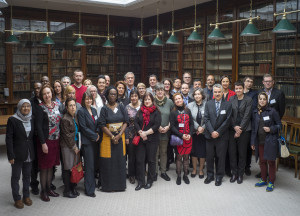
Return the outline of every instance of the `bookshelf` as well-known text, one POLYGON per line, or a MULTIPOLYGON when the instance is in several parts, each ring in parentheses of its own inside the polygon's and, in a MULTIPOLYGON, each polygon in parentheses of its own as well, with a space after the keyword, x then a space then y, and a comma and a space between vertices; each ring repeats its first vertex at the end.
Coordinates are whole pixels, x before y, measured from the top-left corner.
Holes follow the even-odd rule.
MULTIPOLYGON (((85 38, 85 42, 87 43, 86 49, 87 67, 87 77, 92 80, 93 84, 96 86, 97 82, 97 78, 100 74, 103 75, 108 74, 111 78, 111 80, 114 80, 114 48, 103 48, 102 45, 105 41, 107 39, 103 38, 87 38, 89 37, 85 38)), ((83 28, 85 28, 85 32, 86 34, 95 35, 106 35, 107 33, 106 26, 94 25, 87 25, 83 28)), ((113 38, 112 40, 111 38, 112 42, 114 42, 113 38)))
MULTIPOLYGON (((285 116, 295 116, 300 119, 300 68, 300 43, 299 39, 300 27, 300 21, 296 13, 292 14, 288 14, 287 17, 291 23, 295 25, 297 29, 297 33, 285 34, 280 34, 276 35, 276 52, 275 73, 276 87, 280 89, 285 93, 286 99, 286 107, 285 116)), ((289 11, 299 9, 300 2, 296 0, 287 0, 286 10, 289 11)), ((284 5, 284 1, 278 1, 276 5, 276 11, 283 11, 284 5)), ((280 22, 281 16, 276 17, 276 23, 280 22)))
MULTIPOLYGON (((204 59, 203 40, 199 42, 195 42, 187 41, 188 37, 192 33, 193 29, 192 30, 188 30, 183 32, 183 49, 182 53, 183 69, 183 73, 186 72, 190 72, 192 76, 193 79, 203 79, 203 75, 204 69, 203 67, 204 63, 204 59)), ((198 33, 203 37, 204 33, 204 18, 202 17, 202 18, 197 20, 197 25, 201 24, 202 27, 199 29, 197 29, 198 33)), ((194 19, 189 19, 191 20, 185 20, 184 23, 184 28, 190 27, 194 26, 194 19)))
POLYGON ((74 48, 73 44, 76 40, 72 33, 77 33, 79 28, 77 23, 59 22, 50 22, 50 31, 56 32, 50 37, 56 42, 51 48, 51 66, 52 82, 58 79, 60 80, 63 76, 68 76, 72 79, 73 74, 74 70, 81 68, 81 48, 75 47, 74 48))
MULTIPOLYGON (((3 31, 4 31, 5 27, 5 19, 0 17, 0 101, 3 102, 5 101, 4 92, 4 88, 8 87, 7 86, 6 81, 6 73, 5 56, 5 44, 4 46, 5 35, 3 31)), ((0 109, 0 116, 3 112, 5 115, 5 110, 0 109)))
MULTIPOLYGON (((225 24, 220 26, 220 29, 224 35, 226 39, 215 41, 207 39, 206 48, 206 77, 212 73, 215 77, 216 82, 219 82, 221 76, 228 75, 231 79, 232 75, 232 34, 233 30, 232 28, 232 24, 225 24)), ((229 21, 233 19, 233 15, 232 10, 227 12, 219 14, 219 22, 229 21)), ((213 31, 213 27, 209 27, 209 23, 215 23, 215 15, 207 17, 207 21, 208 35, 213 31)))
MULTIPOLYGON (((240 37, 239 50, 239 66, 238 71, 240 81, 246 76, 254 77, 254 89, 259 89, 263 88, 262 82, 262 78, 264 74, 268 73, 272 73, 272 40, 273 32, 272 34, 273 24, 273 6, 272 2, 268 1, 265 3, 260 5, 256 5, 253 9, 252 14, 254 16, 259 16, 262 18, 259 20, 253 20, 253 22, 258 29, 261 33, 261 35, 253 37, 240 37)), ((245 8, 241 8, 239 18, 246 18, 250 17, 250 12, 249 7, 245 8)), ((240 32, 245 28, 248 22, 241 22, 240 25, 240 32)))

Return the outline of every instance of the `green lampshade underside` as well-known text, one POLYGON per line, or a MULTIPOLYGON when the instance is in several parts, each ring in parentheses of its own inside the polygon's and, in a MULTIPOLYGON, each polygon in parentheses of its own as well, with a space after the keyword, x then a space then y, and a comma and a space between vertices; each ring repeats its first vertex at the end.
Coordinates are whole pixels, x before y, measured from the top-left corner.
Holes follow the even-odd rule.
POLYGON ((148 47, 147 43, 142 39, 140 39, 136 45, 136 47, 140 47, 140 48, 144 47, 148 47))
POLYGON ((259 36, 261 33, 260 32, 253 23, 248 23, 248 24, 245 28, 241 33, 241 36, 259 36))
POLYGON ((45 36, 41 43, 41 44, 50 45, 55 44, 53 40, 48 36, 45 36))
POLYGON ((16 44, 20 43, 20 42, 15 35, 11 34, 13 35, 10 35, 8 39, 7 39, 5 43, 10 44, 16 44))
POLYGON ((151 45, 156 46, 163 46, 163 43, 161 39, 157 36, 153 41, 151 44, 151 45))
POLYGON ((194 30, 190 35, 187 40, 188 41, 201 41, 202 39, 202 38, 198 33, 198 32, 194 30))
POLYGON ((285 18, 287 17, 283 17, 281 20, 272 31, 274 33, 291 33, 296 32, 296 28, 292 25, 288 19, 285 18))
POLYGON ((225 39, 225 37, 222 32, 221 32, 219 28, 216 27, 213 31, 209 34, 208 39, 214 40, 218 40, 225 39))
POLYGON ((173 34, 171 34, 171 35, 167 41, 166 40, 166 44, 180 44, 178 38, 173 34))
POLYGON ((103 47, 109 48, 113 48, 114 46, 114 45, 110 39, 108 38, 102 46, 103 47))
POLYGON ((73 45, 74 46, 86 46, 86 44, 82 38, 80 36, 73 45))

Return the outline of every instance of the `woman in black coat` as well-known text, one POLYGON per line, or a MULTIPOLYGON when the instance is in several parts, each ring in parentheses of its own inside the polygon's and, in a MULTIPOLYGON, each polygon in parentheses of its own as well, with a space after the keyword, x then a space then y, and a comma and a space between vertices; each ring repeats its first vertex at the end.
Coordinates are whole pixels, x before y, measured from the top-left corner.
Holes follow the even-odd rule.
POLYGON ((273 191, 275 179, 276 169, 276 163, 275 163, 278 152, 278 146, 277 142, 278 137, 278 133, 281 127, 281 121, 279 115, 275 109, 268 106, 268 97, 265 92, 261 92, 258 96, 258 107, 254 111, 252 117, 252 123, 251 146, 254 151, 255 149, 256 161, 259 155, 260 162, 261 176, 261 180, 254 186, 259 187, 267 185, 267 179, 268 165, 269 167, 269 183, 266 189, 267 192, 273 191))
POLYGON ((135 120, 135 128, 141 138, 139 143, 136 149, 136 177, 138 182, 138 186, 134 189, 137 191, 144 187, 145 189, 149 189, 152 185, 156 174, 156 156, 159 140, 159 134, 158 130, 161 124, 161 114, 157 108, 154 104, 154 99, 151 93, 147 92, 143 98, 142 104, 141 108, 136 115, 135 120), (145 161, 148 165, 147 183, 145 186, 145 161))
POLYGON ((29 192, 30 181, 32 162, 35 158, 34 147, 33 142, 34 126, 34 122, 32 118, 32 114, 30 101, 26 99, 19 100, 17 107, 17 112, 12 116, 8 119, 7 126, 6 138, 7 154, 10 165, 11 164, 12 168, 11 185, 13 198, 15 202, 15 207, 20 209, 24 207, 24 204, 29 206, 32 205, 32 201, 29 197, 30 193, 29 192), (19 193, 19 183, 21 172, 23 177, 23 202, 19 193))
POLYGON ((97 143, 100 138, 99 134, 97 132, 98 120, 97 111, 95 108, 91 107, 93 103, 93 98, 91 94, 86 91, 83 95, 81 105, 83 106, 79 110, 77 114, 78 123, 79 125, 79 129, 81 133, 81 142, 82 146, 81 147, 83 154, 85 169, 84 183, 86 195, 90 197, 96 197, 95 192, 95 187, 96 187, 94 175, 95 156, 94 153, 97 143))

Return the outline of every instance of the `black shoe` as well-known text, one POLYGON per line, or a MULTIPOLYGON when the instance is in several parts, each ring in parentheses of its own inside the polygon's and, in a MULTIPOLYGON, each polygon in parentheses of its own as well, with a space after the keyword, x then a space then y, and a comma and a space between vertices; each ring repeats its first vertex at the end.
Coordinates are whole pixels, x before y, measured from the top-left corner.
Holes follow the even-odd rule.
POLYGON ((181 185, 181 176, 178 176, 176 182, 177 185, 181 185))
POLYGON ((170 181, 171 180, 169 176, 165 173, 161 173, 161 178, 162 178, 166 181, 170 181))
POLYGON ((215 182, 215 186, 221 186, 222 182, 222 178, 218 177, 220 178, 217 177, 215 182))
POLYGON ((39 191, 40 192, 38 187, 32 187, 32 191, 31 189, 32 194, 37 195, 39 195, 39 191))
POLYGON ((183 181, 187 184, 191 183, 190 182, 187 175, 184 175, 183 177, 183 181))
POLYGON ((254 176, 257 178, 261 178, 261 172, 260 172, 254 176))
POLYGON ((237 180, 237 184, 239 184, 243 183, 243 176, 238 176, 237 180))
POLYGON ((204 174, 202 175, 199 174, 199 178, 202 179, 204 178, 204 174))
POLYGON ((251 172, 250 168, 246 168, 245 171, 245 175, 247 176, 251 176, 251 172))
POLYGON ((144 189, 144 185, 138 184, 138 185, 135 189, 135 191, 138 191, 142 189, 143 187, 144 189))
POLYGON ((157 181, 157 179, 158 173, 156 173, 154 177, 153 181, 157 181))
POLYGON ((65 192, 63 193, 63 197, 71 198, 75 198, 78 196, 74 194, 70 191, 69 192, 65 192))
POLYGON ((213 180, 214 182, 214 177, 210 177, 208 175, 204 182, 206 184, 210 184, 213 180))
POLYGON ((96 194, 94 193, 90 194, 91 195, 87 194, 86 195, 93 198, 97 197, 96 196, 96 194))
POLYGON ((231 183, 234 183, 238 178, 238 176, 237 175, 233 175, 230 180, 231 183))
POLYGON ((56 186, 51 183, 50 188, 52 190, 56 190, 56 186))
POLYGON ((152 183, 150 182, 149 182, 145 185, 144 189, 150 189, 152 187, 152 183))
POLYGON ((195 178, 196 174, 191 173, 191 177, 194 178, 195 178))
POLYGON ((74 195, 79 196, 80 196, 80 193, 75 189, 77 188, 75 188, 71 190, 74 195))

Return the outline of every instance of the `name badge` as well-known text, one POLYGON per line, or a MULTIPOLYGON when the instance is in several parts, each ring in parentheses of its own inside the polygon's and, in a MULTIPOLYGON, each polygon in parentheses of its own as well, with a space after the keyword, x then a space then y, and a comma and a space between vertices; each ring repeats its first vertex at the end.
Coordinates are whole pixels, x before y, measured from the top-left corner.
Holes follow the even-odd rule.
POLYGON ((184 127, 184 123, 179 123, 179 127, 182 128, 184 127))
POLYGON ((266 116, 262 118, 264 119, 262 120, 266 121, 270 120, 269 116, 266 116))
POLYGON ((226 110, 221 110, 220 114, 226 114, 226 110))
POLYGON ((204 111, 205 110, 201 111, 201 114, 204 115, 204 111))
POLYGON ((119 108, 115 108, 113 112, 116 113, 117 113, 118 109, 119 108))
POLYGON ((94 116, 94 119, 97 120, 99 118, 96 116, 94 116))
POLYGON ((273 98, 270 102, 270 104, 272 104, 276 103, 276 100, 274 99, 273 98))

